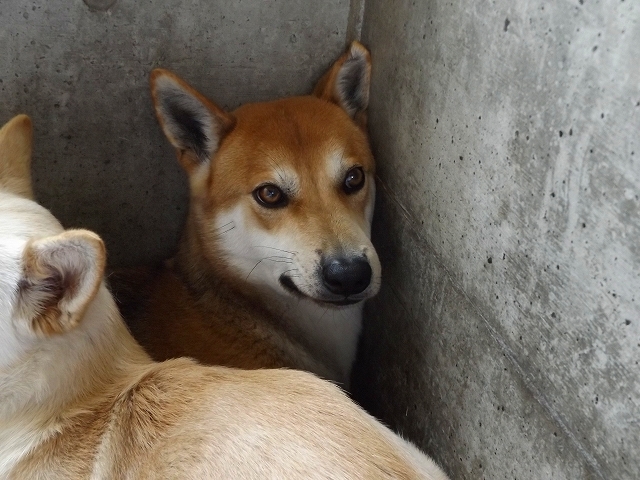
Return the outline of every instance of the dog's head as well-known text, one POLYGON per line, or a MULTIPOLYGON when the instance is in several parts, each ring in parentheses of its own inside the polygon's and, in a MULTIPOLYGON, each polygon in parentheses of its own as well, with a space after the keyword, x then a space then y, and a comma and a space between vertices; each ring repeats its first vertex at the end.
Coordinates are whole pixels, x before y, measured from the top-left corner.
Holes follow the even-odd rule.
POLYGON ((379 288, 381 270, 379 260, 369 238, 375 195, 374 164, 366 133, 366 111, 368 103, 370 71, 370 53, 355 41, 318 83, 312 95, 245 105, 231 113, 222 110, 175 75, 165 70, 154 70, 151 75, 151 89, 157 115, 164 133, 177 150, 180 162, 189 175, 191 190, 191 223, 197 230, 198 243, 209 263, 253 284, 261 285, 326 304, 340 306, 359 302, 376 294, 379 288))
POLYGON ((99 286, 104 272, 105 250, 102 241, 93 233, 80 230, 65 231, 52 214, 33 200, 30 170, 31 144, 32 131, 30 118, 20 114, 0 129, 0 370, 7 368, 42 340, 75 328, 99 286))

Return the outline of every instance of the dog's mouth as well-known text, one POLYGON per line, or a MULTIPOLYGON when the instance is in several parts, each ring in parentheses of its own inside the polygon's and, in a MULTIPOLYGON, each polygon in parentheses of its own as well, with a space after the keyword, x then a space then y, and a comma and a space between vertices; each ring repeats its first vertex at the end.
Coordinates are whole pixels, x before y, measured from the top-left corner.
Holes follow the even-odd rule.
POLYGON ((281 275, 279 279, 281 285, 290 292, 298 296, 309 299, 317 303, 334 306, 346 306, 355 304, 361 302, 364 298, 355 299, 347 297, 338 300, 318 299, 310 296, 301 291, 295 284, 291 278, 285 275, 281 275))

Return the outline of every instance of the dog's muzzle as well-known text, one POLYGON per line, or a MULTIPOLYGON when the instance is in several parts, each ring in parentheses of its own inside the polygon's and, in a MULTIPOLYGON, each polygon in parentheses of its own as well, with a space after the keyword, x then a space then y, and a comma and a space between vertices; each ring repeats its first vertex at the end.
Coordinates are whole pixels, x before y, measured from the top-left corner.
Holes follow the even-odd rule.
POLYGON ((370 286, 372 275, 372 269, 366 257, 333 257, 324 259, 319 266, 318 276, 321 280, 322 288, 326 294, 317 299, 301 291, 290 277, 283 275, 279 279, 282 286, 286 289, 295 294, 306 297, 318 302, 339 306, 352 305, 365 299, 359 295, 370 286))

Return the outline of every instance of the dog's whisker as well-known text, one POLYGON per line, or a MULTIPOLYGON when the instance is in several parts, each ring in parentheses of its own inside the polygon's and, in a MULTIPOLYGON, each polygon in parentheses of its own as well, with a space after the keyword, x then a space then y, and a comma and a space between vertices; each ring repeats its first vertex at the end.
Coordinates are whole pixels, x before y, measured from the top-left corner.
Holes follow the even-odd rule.
POLYGON ((274 170, 280 178, 281 181, 286 182, 286 175, 283 168, 277 163, 272 159, 268 159, 268 162, 273 166, 274 170))
POLYGON ((270 257, 265 257, 258 261, 251 270, 245 279, 247 282, 249 277, 258 266, 261 263, 266 260, 269 260, 278 263, 292 263, 294 262, 283 260, 273 260, 276 259, 281 258, 285 258, 287 257, 269 256, 270 257))
POLYGON ((268 257, 268 258, 272 258, 285 259, 292 262, 293 261, 291 257, 279 255, 273 255, 268 257))
POLYGON ((235 225, 232 226, 232 227, 228 229, 213 236, 213 238, 218 238, 234 229, 235 227, 235 225))
POLYGON ((252 247, 257 248, 264 248, 276 250, 294 255, 295 255, 299 252, 295 251, 290 251, 274 247, 258 245, 252 247))
POLYGON ((247 276, 245 280, 247 282, 249 277, 261 262, 267 259, 267 257, 265 257, 257 262, 251 270, 247 276))
POLYGON ((216 228, 213 230, 214 232, 225 228, 234 223, 234 221, 233 220, 221 226, 216 228))
MULTIPOLYGON (((282 274, 283 275, 289 272, 297 271, 299 269, 297 268, 292 268, 294 269, 289 269, 284 271, 282 274)), ((297 276, 302 276, 300 275, 294 275, 297 276)), ((293 274, 292 276, 294 276, 293 274)))
POLYGON ((320 322, 328 311, 329 309, 329 308, 328 306, 324 311, 319 320, 320 322))

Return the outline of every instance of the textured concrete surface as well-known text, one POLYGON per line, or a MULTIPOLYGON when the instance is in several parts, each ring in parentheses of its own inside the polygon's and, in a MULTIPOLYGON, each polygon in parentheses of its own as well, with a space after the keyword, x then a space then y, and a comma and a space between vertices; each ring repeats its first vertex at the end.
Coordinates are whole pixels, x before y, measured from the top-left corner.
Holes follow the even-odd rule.
POLYGON ((374 61, 370 127, 381 180, 374 232, 383 263, 383 292, 369 311, 359 369, 362 401, 377 414, 418 441, 456 478, 519 479, 640 479, 640 242, 640 7, 637 2, 582 0, 560 2, 496 1, 431 2, 367 0, 361 38, 371 48, 374 61))
POLYGON ((166 256, 173 248, 184 217, 187 199, 186 183, 172 151, 155 122, 146 81, 151 68, 171 68, 221 105, 231 109, 242 103, 307 92, 344 47, 347 29, 355 36, 358 24, 357 11, 349 17, 349 0, 323 0, 310 3, 298 0, 243 1, 199 0, 116 1, 107 11, 101 11, 112 0, 1 0, 0 5, 0 122, 22 111, 32 116, 35 124, 34 173, 39 200, 52 210, 66 225, 93 228, 106 239, 112 264, 127 264, 166 256))

